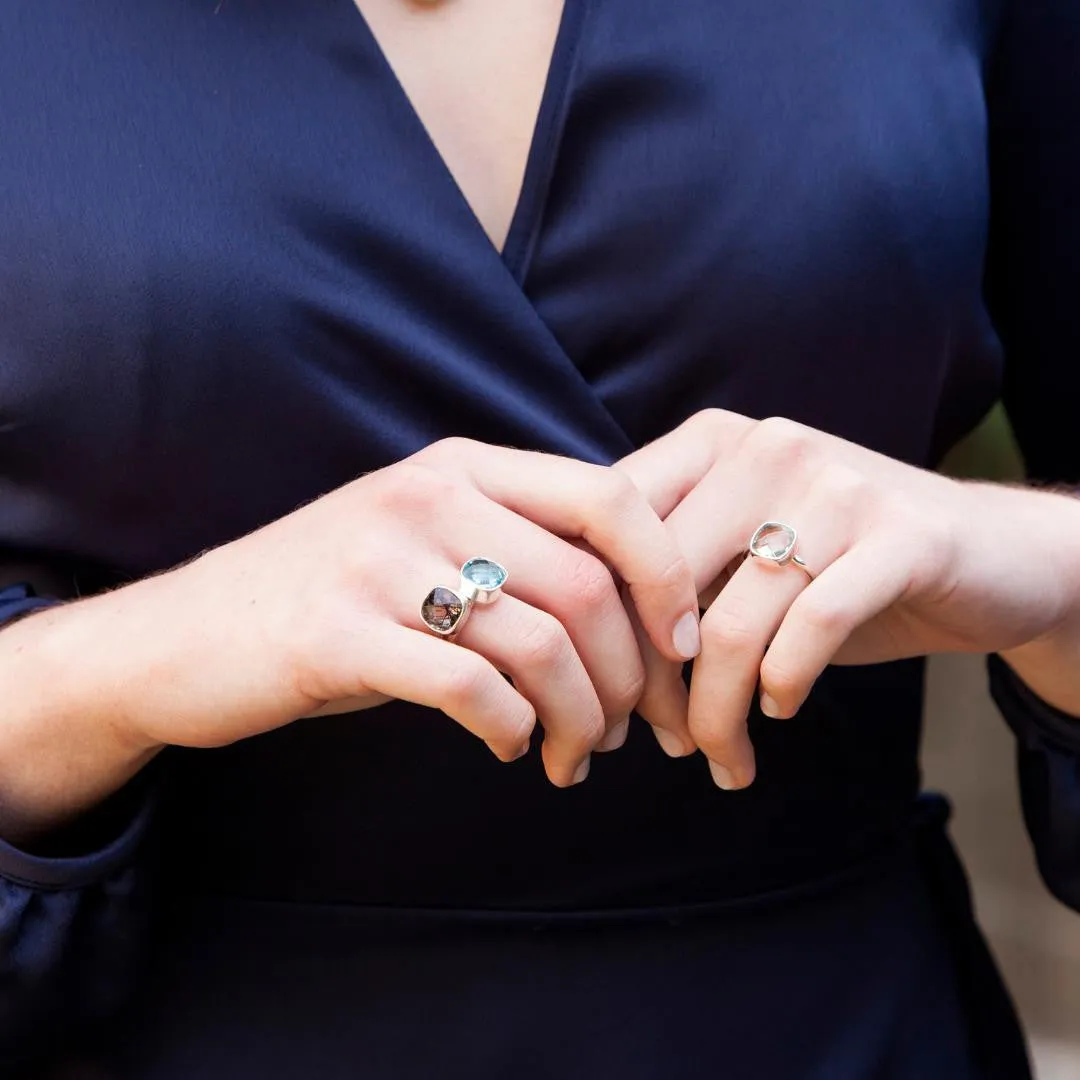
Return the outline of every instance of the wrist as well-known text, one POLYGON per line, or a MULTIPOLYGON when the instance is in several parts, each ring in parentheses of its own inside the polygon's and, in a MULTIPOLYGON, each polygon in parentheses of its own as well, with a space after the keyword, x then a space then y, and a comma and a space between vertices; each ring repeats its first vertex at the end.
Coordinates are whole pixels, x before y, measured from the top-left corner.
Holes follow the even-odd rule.
POLYGON ((83 814, 123 787, 155 755, 157 748, 123 726, 109 710, 108 699, 95 675, 92 653, 79 647, 84 602, 37 611, 0 632, 0 825, 4 838, 18 844, 30 842, 83 814))
POLYGON ((156 752, 161 746, 145 734, 138 724, 143 682, 132 646, 134 636, 123 627, 120 615, 127 602, 120 591, 53 607, 23 618, 0 634, 0 698, 13 705, 4 712, 28 719, 39 726, 61 722, 75 732, 93 732, 98 739, 109 742, 118 755, 135 758, 156 752))
POLYGON ((1047 627, 1026 642, 999 651, 1000 656, 1036 695, 1057 709, 1080 718, 1080 501, 1073 494, 1048 491, 1030 491, 1032 516, 1024 521, 1030 532, 1027 558, 1046 560, 1052 580, 1052 586, 1046 607, 1047 627))

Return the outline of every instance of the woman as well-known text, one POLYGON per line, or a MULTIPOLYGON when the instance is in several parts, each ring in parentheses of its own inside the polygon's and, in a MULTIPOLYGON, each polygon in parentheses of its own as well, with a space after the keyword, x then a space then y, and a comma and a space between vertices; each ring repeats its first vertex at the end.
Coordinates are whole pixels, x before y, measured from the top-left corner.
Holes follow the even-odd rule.
POLYGON ((2 1047, 8 1072, 76 1059, 137 1080, 240 1077, 1015 1078, 1029 1075, 1016 1019, 979 936, 937 799, 917 796, 922 655, 943 649, 987 652, 998 702, 1018 734, 1027 817, 1047 880, 1066 903, 1080 903, 1080 504, 1066 493, 957 483, 928 471, 1003 392, 1035 480, 1076 482, 1080 251, 1080 9, 1067 0, 780 4, 634 0, 214 2, 7 0, 0 17, 1 530, 8 563, 0 660, 2 1047))

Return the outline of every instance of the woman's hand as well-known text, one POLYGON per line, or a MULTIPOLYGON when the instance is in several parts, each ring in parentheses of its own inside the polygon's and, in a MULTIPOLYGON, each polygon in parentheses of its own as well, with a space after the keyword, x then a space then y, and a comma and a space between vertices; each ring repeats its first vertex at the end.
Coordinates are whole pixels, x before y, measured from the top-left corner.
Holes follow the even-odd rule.
MULTIPOLYGON (((454 439, 438 443, 409 459, 355 481, 240 540, 225 545, 170 573, 27 620, 13 629, 24 653, 37 647, 53 656, 58 681, 67 664, 67 713, 91 707, 144 755, 162 743, 207 747, 229 743, 329 708, 367 708, 397 697, 441 710, 480 738, 504 761, 525 752, 537 715, 545 730, 543 757, 549 778, 561 787, 584 779, 591 750, 619 746, 645 680, 638 643, 613 574, 629 589, 637 619, 655 650, 675 664, 699 651, 697 594, 689 568, 658 518, 624 473, 565 459, 454 439), (475 611, 452 643, 425 630, 419 611, 425 595, 440 582, 456 589, 461 565, 472 556, 491 557, 510 569, 503 596, 475 611), (93 691, 69 674, 75 657, 82 670, 93 670, 93 691)), ((691 752, 684 700, 664 713, 678 752, 691 752)), ((50 724, 66 713, 53 701, 50 724)), ((40 751, 21 758, 41 765, 40 751)))
MULTIPOLYGON (((673 432, 623 460, 618 465, 646 495, 691 564, 705 613, 702 623, 703 652, 695 665, 690 702, 690 733, 710 759, 717 784, 728 789, 750 784, 756 768, 745 722, 755 692, 766 715, 793 717, 828 663, 862 664, 945 651, 1001 652, 1041 638, 1078 615, 1080 566, 1075 545, 1055 542, 1067 535, 1080 535, 1080 506, 1075 499, 1031 490, 961 482, 898 462, 849 442, 780 418, 759 421, 717 410, 699 413, 673 432), (754 530, 765 521, 783 521, 798 530, 797 552, 810 571, 744 556, 754 530)), ((654 655, 647 660, 652 669, 675 670, 654 655)))

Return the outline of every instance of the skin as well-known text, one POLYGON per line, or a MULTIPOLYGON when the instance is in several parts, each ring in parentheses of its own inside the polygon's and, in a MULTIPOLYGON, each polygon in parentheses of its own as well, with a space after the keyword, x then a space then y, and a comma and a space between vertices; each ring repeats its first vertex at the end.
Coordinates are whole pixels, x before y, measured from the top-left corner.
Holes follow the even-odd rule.
POLYGON ((356 4, 422 121, 439 156, 465 196, 494 247, 502 250, 516 206, 563 7, 563 0, 432 0, 356 0, 356 4))
MULTIPOLYGON (((1080 501, 1070 495, 989 484, 966 483, 909 466, 849 442, 783 419, 754 420, 717 409, 697 414, 673 432, 623 460, 617 467, 631 477, 666 523, 692 570, 706 613, 702 621, 703 651, 694 669, 689 716, 690 733, 709 758, 717 785, 729 789, 748 785, 756 768, 745 722, 755 694, 767 716, 794 717, 828 663, 863 664, 950 651, 1001 654, 1040 696, 1068 713, 1080 716, 1080 540, 1080 501), (813 581, 799 569, 744 557, 749 536, 766 519, 790 522, 801 535, 797 550, 814 573, 813 581), (1053 544, 1037 545, 1037 537, 1054 537, 1053 544)), ((672 678, 672 666, 654 656, 645 661, 654 678, 672 678)))
MULTIPOLYGON (((116 591, 28 617, 0 634, 0 819, 4 836, 20 840, 54 826, 115 792, 165 745, 222 746, 321 712, 370 709, 396 698, 440 709, 509 762, 524 753, 539 715, 547 775, 559 787, 583 781, 592 750, 618 747, 647 677, 639 650, 645 640, 674 667, 699 652, 696 592, 689 567, 662 523, 628 477, 614 470, 549 456, 454 439, 434 444, 408 460, 375 472, 183 567, 116 591), (512 567, 503 598, 475 613, 454 642, 441 641, 422 627, 420 600, 439 581, 455 584, 461 563, 479 553, 512 567)), ((681 687, 653 720, 671 726, 661 742, 673 753, 692 753, 681 687)))
MULTIPOLYGON (((724 787, 742 787, 754 777, 753 753, 745 734, 746 709, 759 687, 764 711, 779 717, 793 716, 827 662, 860 663, 949 650, 999 651, 1038 694, 1069 713, 1080 714, 1080 686, 1070 676, 1080 658, 1080 554, 1070 542, 1032 555, 1032 536, 1076 537, 1077 503, 1064 495, 958 482, 905 466, 843 441, 777 419, 761 422, 709 411, 621 463, 669 526, 693 568, 704 608, 705 654, 696 666, 690 710, 691 733, 709 755, 716 780, 724 787), (821 574, 811 588, 800 570, 741 560, 747 539, 760 522, 778 516, 795 522, 804 536, 805 556, 821 574)), ((516 202, 563 0, 418 3, 407 0, 355 0, 447 165, 495 246, 501 247, 516 202)), ((680 730, 681 677, 639 633, 647 680, 639 709, 664 732, 680 730)))
MULTIPOLYGON (((635 702, 673 756, 703 748, 721 788, 745 787, 755 775, 745 716, 755 694, 771 716, 793 717, 826 664, 871 662, 946 650, 999 651, 1039 695, 1080 716, 1080 550, 1080 503, 1064 495, 947 480, 784 420, 760 421, 710 410, 610 469, 452 439, 362 479, 179 569, 104 595, 31 616, 0 633, 0 834, 21 842, 85 810, 124 784, 165 745, 219 746, 324 712, 368 709, 397 697, 441 709, 508 761, 520 754, 539 715, 548 777, 561 787, 584 779, 590 751, 620 746, 635 702), (436 640, 419 626, 419 599, 438 581, 453 585, 462 560, 480 553, 511 567, 506 597, 473 617, 454 644, 436 640), (761 521, 778 518, 796 524, 813 582, 799 570, 742 560, 747 539, 761 521), (698 652, 698 603, 707 608, 689 701, 680 677, 681 658, 698 652), (1032 546, 1039 535, 1059 538, 1044 550, 1032 546)), ((433 142, 494 247, 502 248, 517 199, 562 6, 560 0, 418 4, 407 0, 356 0, 433 142)))

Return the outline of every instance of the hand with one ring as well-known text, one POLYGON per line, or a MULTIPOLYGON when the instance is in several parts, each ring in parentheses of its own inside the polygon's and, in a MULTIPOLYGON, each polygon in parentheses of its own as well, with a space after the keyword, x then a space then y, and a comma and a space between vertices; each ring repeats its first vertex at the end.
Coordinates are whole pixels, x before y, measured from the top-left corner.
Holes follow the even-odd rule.
MULTIPOLYGON (((80 702, 90 701, 142 756, 165 744, 208 746, 229 743, 319 712, 369 708, 396 697, 442 710, 481 739, 504 761, 525 753, 537 718, 544 727, 543 759, 550 781, 562 787, 585 779, 591 751, 620 746, 645 679, 637 638, 619 591, 624 582, 651 646, 675 665, 699 652, 697 595, 689 567, 651 507, 625 475, 609 468, 452 438, 338 489, 243 538, 227 544, 174 571, 41 615, 41 641, 88 658, 96 683, 78 694, 80 702)), ((691 753, 684 687, 667 706, 666 745, 673 754, 691 753)), ((36 618, 26 620, 21 632, 34 634, 36 618)))
MULTIPOLYGON (((690 732, 709 759, 716 784, 729 790, 751 783, 756 765, 745 722, 755 693, 766 716, 792 718, 827 665, 873 663, 943 651, 1000 652, 1020 671, 1049 675, 1039 690, 1062 708, 1077 710, 1076 693, 1066 692, 1067 664, 1056 660, 1056 681, 1045 658, 1080 655, 1080 565, 1040 539, 1080 529, 1080 501, 1066 495, 991 484, 963 482, 914 467, 785 419, 755 420, 713 409, 695 415, 678 428, 617 464, 643 491, 692 566, 703 609, 703 652, 695 664, 691 689, 690 732)), ((666 686, 677 677, 677 667, 645 649, 650 686, 666 686)), ((649 690, 638 708, 650 715, 649 690)))

